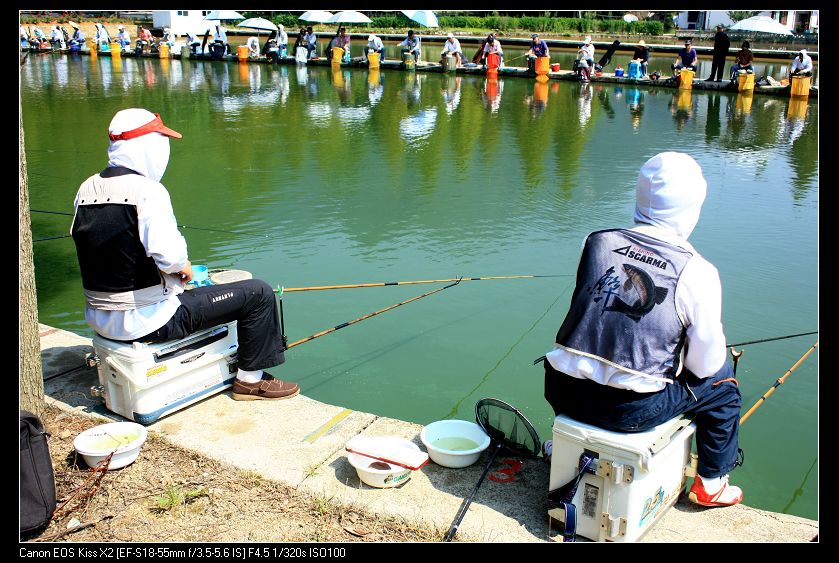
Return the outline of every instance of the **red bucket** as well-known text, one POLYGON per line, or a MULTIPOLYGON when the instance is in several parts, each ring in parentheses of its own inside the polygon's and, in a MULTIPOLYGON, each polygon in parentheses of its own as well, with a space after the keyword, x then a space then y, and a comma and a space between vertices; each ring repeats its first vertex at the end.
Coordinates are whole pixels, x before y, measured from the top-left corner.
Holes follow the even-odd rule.
POLYGON ((555 63, 551 64, 551 70, 554 72, 556 72, 560 70, 560 64, 558 63, 555 63))
POLYGON ((488 53, 486 59, 487 57, 487 69, 497 69, 499 65, 499 55, 496 53, 488 53))

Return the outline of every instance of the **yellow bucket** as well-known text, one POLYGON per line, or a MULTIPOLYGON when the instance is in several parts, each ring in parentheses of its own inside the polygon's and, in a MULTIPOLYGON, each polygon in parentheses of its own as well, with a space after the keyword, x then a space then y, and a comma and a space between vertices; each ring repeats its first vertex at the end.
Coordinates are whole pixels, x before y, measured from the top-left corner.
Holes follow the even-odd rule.
POLYGON ((406 53, 402 53, 402 57, 403 67, 407 70, 416 70, 416 61, 413 54, 405 52, 406 53))
POLYGON ((686 90, 692 90, 692 83, 695 75, 695 71, 690 70, 686 69, 682 69, 679 75, 679 89, 686 90))
POLYGON ((160 58, 169 58, 170 56, 170 47, 169 45, 165 43, 161 43, 159 46, 159 52, 160 58))
POLYGON ((736 108, 744 113, 748 113, 750 112, 753 100, 753 90, 749 90, 744 92, 737 97, 736 108))
POLYGON ((811 80, 811 76, 793 76, 791 84, 791 96, 808 97, 809 95, 811 80))
POLYGON ((120 57, 121 55, 122 45, 118 42, 111 42, 110 44, 110 48, 111 56, 114 57, 120 57))
POLYGON ((537 75, 546 75, 550 70, 550 56, 545 56, 543 57, 537 57, 535 63, 535 71, 537 75))
POLYGON ((246 45, 240 45, 237 49, 237 57, 240 62, 248 61, 248 54, 249 50, 246 45))
POLYGON ((738 77, 738 90, 742 92, 743 91, 750 91, 754 90, 754 73, 740 73, 738 77))
POLYGON ((376 52, 368 53, 368 69, 380 69, 380 53, 376 52))
POLYGON ((332 47, 332 53, 331 64, 333 67, 337 67, 341 65, 341 63, 344 53, 344 49, 339 47, 332 47))

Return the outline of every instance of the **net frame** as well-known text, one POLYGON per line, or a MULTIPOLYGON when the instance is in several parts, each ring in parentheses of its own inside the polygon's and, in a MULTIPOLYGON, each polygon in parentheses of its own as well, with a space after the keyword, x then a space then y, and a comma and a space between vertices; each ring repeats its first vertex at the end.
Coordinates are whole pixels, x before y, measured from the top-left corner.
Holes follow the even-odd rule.
POLYGON ((533 458, 538 457, 541 452, 541 441, 537 431, 523 413, 508 403, 495 398, 484 398, 477 402, 475 408, 476 421, 487 434, 493 443, 500 443, 504 449, 518 456, 533 458))

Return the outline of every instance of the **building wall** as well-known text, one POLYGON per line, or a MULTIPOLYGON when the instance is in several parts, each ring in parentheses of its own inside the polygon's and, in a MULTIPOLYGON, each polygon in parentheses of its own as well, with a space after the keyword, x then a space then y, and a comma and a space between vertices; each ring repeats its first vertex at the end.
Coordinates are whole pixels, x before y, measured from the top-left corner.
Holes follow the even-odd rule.
POLYGON ((203 33, 207 29, 217 24, 217 20, 203 20, 206 11, 198 10, 171 10, 167 11, 153 11, 153 27, 158 28, 169 27, 174 34, 183 36, 189 31, 199 32, 203 33))

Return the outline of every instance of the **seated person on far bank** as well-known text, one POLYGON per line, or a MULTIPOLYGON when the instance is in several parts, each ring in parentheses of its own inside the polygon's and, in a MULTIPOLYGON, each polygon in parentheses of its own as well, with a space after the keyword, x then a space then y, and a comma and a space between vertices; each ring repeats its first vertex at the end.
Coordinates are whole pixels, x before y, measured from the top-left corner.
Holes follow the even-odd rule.
POLYGON ((754 71, 753 63, 754 57, 750 48, 750 44, 747 40, 742 43, 741 49, 735 56, 735 63, 731 66, 730 81, 733 83, 737 78, 738 70, 749 70, 754 71))
MULTIPOLYGON (((695 415, 698 468, 687 498, 695 503, 710 507, 737 505, 743 498, 743 490, 728 483, 728 473, 740 464, 738 442, 741 396, 731 365, 727 360, 726 341, 721 320, 722 292, 718 270, 687 241, 698 221, 708 187, 699 164, 686 153, 664 152, 649 159, 641 168, 637 179, 634 227, 595 231, 585 239, 577 273, 577 282, 567 314, 555 338, 555 348, 545 355, 545 397, 556 413, 614 432, 631 433, 647 431, 680 415, 695 415)), ((552 448, 551 441, 542 446, 546 455, 552 448)))
POLYGON ((248 56, 252 58, 257 58, 260 54, 260 50, 259 43, 257 37, 252 36, 247 39, 246 44, 248 51, 248 56))
POLYGON ((363 53, 364 62, 369 63, 368 54, 371 53, 379 53, 379 60, 381 63, 384 59, 384 46, 382 40, 375 34, 368 35, 368 41, 363 53))
POLYGON ((187 39, 186 45, 190 48, 192 54, 197 54, 198 47, 201 47, 202 43, 201 39, 192 31, 187 31, 186 35, 187 39))
POLYGON ((413 30, 409 30, 406 39, 399 44, 402 53, 408 53, 414 56, 415 61, 419 62, 421 47, 421 41, 419 37, 415 35, 413 30))
POLYGON ((124 50, 130 48, 131 43, 130 36, 129 32, 124 29, 126 28, 122 25, 119 25, 117 29, 118 29, 117 38, 117 42, 121 45, 124 50))
POLYGON ((646 45, 644 40, 640 40, 633 52, 632 60, 640 64, 642 76, 646 76, 648 72, 649 49, 646 45))
POLYGON ((449 32, 447 36, 447 40, 444 44, 444 47, 441 53, 441 64, 443 64, 446 57, 450 55, 456 58, 456 67, 462 67, 464 57, 459 40, 454 37, 453 33, 449 32))
POLYGON ((317 57, 317 35, 313 31, 312 27, 308 26, 305 33, 303 46, 307 49, 309 59, 317 57))
POLYGON ((790 76, 812 76, 813 68, 813 63, 811 58, 807 53, 806 49, 801 49, 799 53, 792 62, 790 76))
POLYGON ((502 47, 494 32, 488 35, 488 36, 484 44, 482 57, 485 67, 486 65, 486 58, 488 54, 493 53, 497 54, 499 58, 499 64, 498 68, 503 68, 503 60, 504 56, 502 47))
POLYGON ((532 39, 529 51, 527 52, 528 62, 528 68, 531 72, 535 70, 535 59, 539 57, 545 57, 549 55, 549 51, 547 43, 542 39, 540 39, 537 33, 532 34, 532 39))
POLYGON ((71 232, 76 248, 86 303, 85 319, 92 329, 105 338, 126 342, 164 342, 182 339, 196 332, 236 320, 238 336, 238 371, 233 387, 233 400, 283 399, 299 394, 299 385, 276 379, 262 369, 284 363, 284 349, 274 292, 266 282, 255 279, 226 284, 202 286, 185 292, 185 284, 192 280, 193 273, 185 239, 179 232, 169 193, 161 182, 169 160, 169 138, 181 139, 182 135, 164 125, 159 115, 140 108, 130 108, 117 112, 108 126, 108 166, 83 182, 76 194, 71 232))
POLYGON ((687 39, 684 44, 684 48, 679 51, 675 60, 675 61, 671 66, 671 68, 675 77, 678 69, 680 72, 683 68, 688 70, 695 71, 698 57, 697 52, 692 46, 691 40, 687 39))

